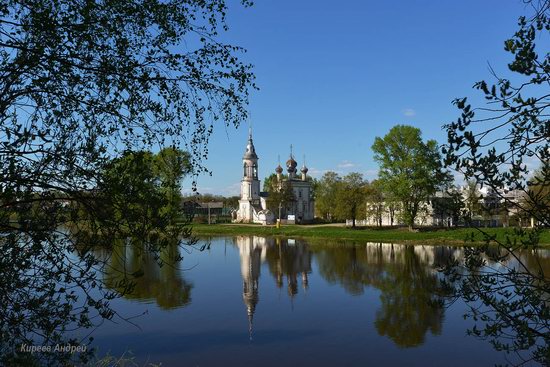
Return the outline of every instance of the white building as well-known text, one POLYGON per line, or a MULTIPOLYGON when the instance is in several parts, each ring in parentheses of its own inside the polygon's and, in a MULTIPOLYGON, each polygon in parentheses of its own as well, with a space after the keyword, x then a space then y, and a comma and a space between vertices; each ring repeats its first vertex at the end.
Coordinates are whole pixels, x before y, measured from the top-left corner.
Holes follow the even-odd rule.
POLYGON ((243 177, 241 181, 241 185, 239 207, 236 213, 236 217, 234 221, 244 223, 252 223, 269 224, 274 222, 274 214, 268 209, 265 200, 267 195, 261 195, 260 188, 260 181, 258 177, 258 159, 253 142, 251 131, 250 131, 245 153, 243 157, 243 177))
MULTIPOLYGON (((482 187, 478 186, 479 204, 480 208, 472 219, 473 224, 477 226, 488 226, 492 227, 505 226, 509 226, 509 219, 518 213, 518 206, 522 196, 522 191, 504 189, 497 192, 487 187, 482 187)), ((451 227, 460 222, 462 218, 436 205, 438 200, 440 202, 452 199, 447 192, 439 191, 432 196, 430 200, 420 204, 420 208, 415 219, 415 226, 434 226, 451 227)), ((364 219, 356 219, 356 225, 361 226, 382 226, 405 225, 401 218, 401 212, 398 205, 394 206, 395 210, 390 213, 389 206, 384 202, 366 202, 367 213, 371 213, 364 219), (378 213, 374 208, 377 206, 381 207, 378 213)), ((465 203, 468 199, 466 185, 457 189, 465 203)), ((348 219, 345 224, 350 227, 353 221, 348 219)), ((463 207, 462 211, 467 210, 463 207)))
POLYGON ((285 185, 289 185, 293 191, 294 200, 287 203, 281 210, 281 218, 291 222, 304 223, 313 221, 314 217, 314 200, 312 184, 307 175, 308 169, 304 162, 300 171, 301 175, 297 175, 297 163, 292 155, 292 146, 290 156, 286 163, 288 173, 287 177, 283 177, 283 169, 279 164, 275 169, 279 188, 285 185))
POLYGON ((304 163, 300 171, 301 175, 297 175, 297 163, 294 158, 291 150, 290 158, 286 163, 288 175, 283 177, 283 169, 279 164, 275 171, 277 175, 277 181, 279 189, 285 185, 289 185, 294 195, 294 200, 284 204, 276 214, 267 208, 267 192, 260 192, 260 186, 261 182, 258 176, 258 157, 256 153, 251 132, 250 131, 248 141, 243 159, 243 177, 241 181, 241 188, 239 206, 237 210, 234 214, 234 222, 269 224, 274 223, 276 216, 288 222, 305 223, 312 221, 314 218, 314 202, 312 185, 311 181, 307 175, 308 169, 304 163))

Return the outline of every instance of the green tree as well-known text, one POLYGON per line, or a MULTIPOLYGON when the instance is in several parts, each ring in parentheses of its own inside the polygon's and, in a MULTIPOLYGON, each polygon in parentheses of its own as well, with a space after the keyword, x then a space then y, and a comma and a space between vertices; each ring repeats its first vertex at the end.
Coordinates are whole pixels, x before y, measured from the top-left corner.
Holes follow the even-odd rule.
POLYGON ((414 127, 403 125, 395 125, 384 138, 377 137, 372 147, 374 158, 379 163, 379 179, 384 187, 386 192, 390 192, 400 203, 402 218, 411 231, 422 206, 448 179, 447 174, 442 170, 440 155, 437 149, 437 144, 433 139, 423 143, 421 136, 421 131, 414 127))
POLYGON ((462 194, 456 187, 451 187, 442 192, 442 195, 433 197, 430 201, 433 211, 433 215, 438 219, 439 225, 456 226, 461 218, 463 213, 464 204, 462 194))
POLYGON ((473 218, 477 215, 481 213, 481 202, 482 196, 475 181, 469 180, 466 184, 464 194, 465 200, 466 220, 468 225, 471 225, 473 218))
MULTIPOLYGON (((134 197, 122 194, 107 198, 92 189, 112 179, 103 167, 126 150, 139 151, 170 145, 190 151, 195 173, 202 169, 200 163, 207 151, 208 138, 216 125, 238 126, 247 116, 248 93, 255 85, 251 66, 240 61, 241 48, 220 41, 220 32, 226 29, 227 2, 223 0, 134 0, 116 1, 31 0, 26 2, 6 1, 0 7, 0 89, 0 137, 1 213, 0 266, 3 278, 0 288, 0 365, 14 365, 15 348, 22 343, 37 344, 28 338, 40 338, 36 342, 49 345, 63 342, 64 325, 90 326, 96 320, 113 317, 107 292, 98 291, 93 296, 86 291, 91 284, 102 286, 95 269, 102 267, 102 261, 86 250, 78 259, 68 256, 79 246, 108 245, 127 228, 143 229, 143 219, 133 215, 136 211, 120 212, 122 217, 115 221, 109 208, 132 206, 119 200, 155 200, 154 191, 149 191, 149 177, 143 177, 145 194, 134 197), (73 294, 63 290, 83 288, 84 298, 76 301, 73 294), (70 233, 58 229, 68 225, 72 225, 70 233)), ((157 253, 168 244, 165 240, 169 235, 163 221, 154 221, 162 226, 141 237, 150 251, 157 253)), ((60 355, 44 355, 40 358, 60 359, 60 355)), ((149 213, 156 214, 156 204, 151 203, 149 213)), ((183 230, 182 244, 190 238, 183 230)), ((42 361, 42 364, 57 365, 61 362, 42 361)))
POLYGON ((337 201, 336 194, 338 185, 342 178, 335 172, 330 171, 323 174, 323 175, 316 185, 316 196, 315 209, 317 213, 317 216, 329 221, 333 221, 335 217, 334 215, 337 201))
POLYGON ((337 216, 343 220, 350 219, 352 220, 352 227, 356 227, 356 220, 360 211, 365 206, 365 186, 366 184, 361 173, 352 172, 342 178, 342 180, 337 184, 336 195, 336 210, 337 216))
POLYGON ((282 175, 280 183, 277 179, 277 175, 273 174, 264 179, 264 190, 267 190, 268 196, 266 202, 268 209, 275 213, 277 218, 282 219, 278 216, 284 216, 287 211, 287 209, 296 199, 294 195, 294 192, 289 182, 282 175))
POLYGON ((383 188, 379 180, 373 180, 366 188, 367 216, 373 218, 375 222, 378 226, 382 226, 383 214, 386 208, 386 202, 383 191, 383 188))
POLYGON ((117 225, 124 223, 125 228, 132 234, 140 233, 141 236, 146 236, 151 231, 175 226, 181 215, 181 182, 185 175, 191 171, 188 153, 172 148, 165 148, 155 155, 148 151, 126 152, 120 157, 112 160, 106 166, 103 180, 98 187, 99 194, 103 199, 103 207, 115 221, 117 225))
POLYGON ((182 179, 187 175, 192 173, 191 157, 189 153, 173 147, 167 147, 160 150, 154 157, 154 172, 159 181, 160 189, 167 199, 167 204, 163 210, 168 213, 175 219, 180 213, 182 194, 182 179))
MULTIPOLYGON (((518 228, 510 232, 504 240, 500 240, 479 229, 486 237, 487 246, 466 252, 465 264, 454 264, 445 270, 455 276, 455 295, 464 299, 471 305, 469 316, 482 322, 471 330, 472 334, 490 341, 496 349, 521 358, 518 363, 525 364, 533 361, 545 365, 550 365, 550 309, 547 304, 550 291, 550 276, 541 266, 533 270, 527 267, 518 253, 520 249, 528 248, 533 252, 537 252, 540 230, 550 224, 550 208, 547 201, 537 197, 537 190, 531 190, 531 174, 527 160, 537 161, 545 168, 550 160, 550 142, 548 112, 550 105, 548 97, 548 85, 550 81, 550 53, 545 42, 550 32, 550 4, 546 1, 526 1, 535 11, 532 15, 519 17, 518 29, 512 37, 504 42, 504 48, 512 55, 508 68, 514 77, 508 78, 494 74, 496 82, 479 81, 475 86, 487 100, 488 105, 475 109, 463 98, 453 101, 462 114, 456 121, 446 125, 448 142, 443 149, 446 164, 464 173, 467 179, 472 179, 493 191, 506 206, 534 219, 535 227, 532 231, 518 228), (517 200, 505 194, 506 190, 524 192, 523 200, 517 200), (486 258, 495 262, 500 266, 493 266, 482 273, 477 270, 486 264, 486 258), (499 251, 490 251, 489 242, 499 246, 499 251), (525 203, 538 203, 530 207, 525 203)), ((550 171, 546 169, 538 179, 543 184, 550 183, 550 171)))

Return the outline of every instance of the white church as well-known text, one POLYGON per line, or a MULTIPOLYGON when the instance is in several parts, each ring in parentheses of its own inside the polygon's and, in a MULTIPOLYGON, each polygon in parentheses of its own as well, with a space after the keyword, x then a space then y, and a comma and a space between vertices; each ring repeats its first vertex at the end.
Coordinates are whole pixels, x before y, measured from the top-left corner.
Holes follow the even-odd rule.
MULTIPOLYGON (((243 223, 274 224, 277 215, 267 208, 267 200, 268 193, 259 191, 261 183, 258 174, 258 157, 255 150, 251 131, 249 131, 249 138, 243 158, 243 177, 241 181, 241 189, 240 194, 239 207, 234 214, 234 222, 243 223)), ((279 164, 276 169, 277 178, 279 189, 284 184, 288 184, 292 189, 294 196, 294 200, 283 207, 278 215, 280 214, 282 220, 288 223, 304 223, 311 222, 314 218, 314 200, 311 180, 307 175, 308 169, 304 164, 301 170, 301 175, 297 176, 297 164, 291 151, 290 157, 286 163, 288 175, 283 177, 283 169, 279 164)))

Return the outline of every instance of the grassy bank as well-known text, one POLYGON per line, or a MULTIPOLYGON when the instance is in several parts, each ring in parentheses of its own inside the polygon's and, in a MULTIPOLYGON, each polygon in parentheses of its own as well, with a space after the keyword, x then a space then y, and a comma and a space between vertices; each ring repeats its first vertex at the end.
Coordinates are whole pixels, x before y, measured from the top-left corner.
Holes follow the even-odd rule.
MULTIPOLYGON (((329 239, 352 240, 372 242, 387 242, 396 243, 419 242, 427 244, 452 244, 461 245, 468 236, 474 233, 475 239, 481 243, 484 237, 478 230, 471 228, 445 229, 422 229, 416 232, 410 232, 404 228, 362 228, 354 229, 342 227, 297 225, 288 225, 277 228, 273 226, 225 224, 210 225, 197 224, 193 226, 193 234, 200 236, 226 236, 243 235, 276 236, 306 238, 329 239)), ((492 235, 496 235, 499 240, 504 240, 506 235, 512 233, 512 229, 504 228, 486 228, 482 230, 492 235)), ((550 247, 550 230, 545 230, 541 236, 540 243, 546 247, 550 247)))

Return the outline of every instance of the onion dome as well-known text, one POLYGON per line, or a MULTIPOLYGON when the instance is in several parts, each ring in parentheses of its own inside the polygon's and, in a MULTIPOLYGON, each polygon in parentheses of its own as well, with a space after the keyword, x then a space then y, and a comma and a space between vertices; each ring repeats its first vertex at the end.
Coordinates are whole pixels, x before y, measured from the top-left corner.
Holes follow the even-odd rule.
POLYGON ((296 171, 297 163, 292 156, 288 159, 290 160, 287 160, 286 165, 289 172, 294 172, 296 171))
POLYGON ((304 164, 302 168, 301 167, 301 172, 305 174, 307 174, 308 170, 308 169, 304 164))
POLYGON ((253 142, 251 132, 249 135, 248 144, 247 144, 245 153, 243 157, 243 159, 258 159, 258 157, 255 151, 255 148, 253 142))
POLYGON ((276 167, 275 171, 277 174, 281 174, 283 171, 283 169, 280 164, 276 167))

